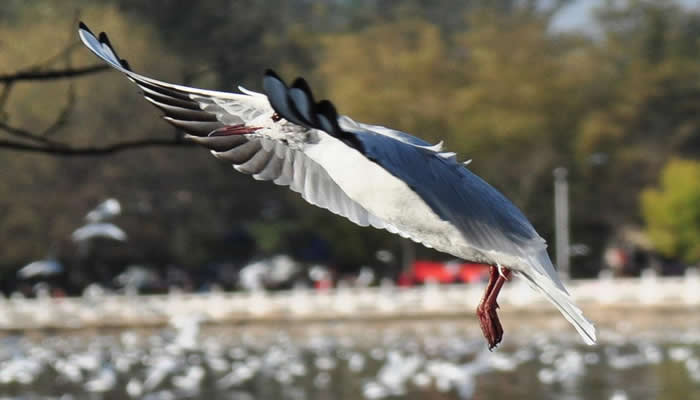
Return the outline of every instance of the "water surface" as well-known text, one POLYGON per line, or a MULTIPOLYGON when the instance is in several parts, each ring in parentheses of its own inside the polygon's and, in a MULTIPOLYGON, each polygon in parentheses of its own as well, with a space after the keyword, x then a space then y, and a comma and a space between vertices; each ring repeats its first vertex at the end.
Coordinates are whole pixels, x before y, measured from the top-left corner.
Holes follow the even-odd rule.
POLYGON ((328 323, 308 325, 222 326, 200 326, 196 318, 184 318, 163 329, 39 332, 4 336, 0 341, 0 396, 7 398, 113 399, 136 398, 159 399, 348 399, 611 399, 660 399, 677 400, 700 399, 700 330, 697 326, 620 329, 602 329, 600 346, 583 346, 571 329, 538 329, 536 322, 507 336, 505 345, 490 353, 475 327, 457 320, 444 320, 380 323, 328 323))

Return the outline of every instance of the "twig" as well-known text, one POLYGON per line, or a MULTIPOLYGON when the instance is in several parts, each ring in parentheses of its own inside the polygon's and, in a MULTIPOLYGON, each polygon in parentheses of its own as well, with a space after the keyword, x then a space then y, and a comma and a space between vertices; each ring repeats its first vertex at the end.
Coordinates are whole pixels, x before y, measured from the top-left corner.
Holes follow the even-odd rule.
POLYGON ((5 119, 4 110, 6 104, 7 104, 11 90, 13 86, 12 82, 5 82, 2 92, 0 94, 0 120, 5 119))
POLYGON ((67 100, 66 104, 59 114, 55 121, 48 127, 42 132, 41 136, 46 137, 50 136, 57 132, 68 122, 70 114, 72 113, 75 103, 75 89, 73 83, 71 82, 68 87, 67 100))
POLYGON ((39 145, 9 141, 5 140, 0 140, 0 148, 10 149, 16 151, 29 152, 55 156, 101 156, 108 155, 128 150, 138 149, 150 147, 191 147, 196 144, 181 140, 147 139, 144 140, 130 141, 123 142, 101 147, 73 147, 61 144, 39 145))
POLYGON ((60 130, 68 121, 75 105, 75 90, 72 81, 68 87, 67 102, 55 120, 45 129, 40 133, 35 133, 22 128, 10 126, 3 121, 2 112, 7 101, 14 83, 22 81, 43 81, 74 78, 107 70, 110 66, 103 64, 97 64, 83 67, 73 68, 71 55, 78 43, 72 43, 42 63, 17 71, 11 74, 0 75, 0 83, 3 87, 0 92, 0 130, 18 140, 0 139, 0 149, 34 153, 57 156, 101 156, 129 150, 149 147, 164 146, 180 147, 195 145, 183 140, 181 132, 176 132, 174 139, 147 139, 121 142, 99 147, 91 146, 80 147, 50 139, 49 136, 60 130), (62 58, 66 59, 64 68, 47 68, 62 58))
POLYGON ((25 71, 38 71, 44 68, 48 67, 52 65, 61 59, 69 58, 70 54, 75 50, 79 48, 80 42, 77 41, 70 44, 63 49, 58 53, 44 61, 40 63, 36 66, 25 69, 25 71))
POLYGON ((102 64, 88 66, 77 68, 57 69, 38 71, 34 70, 34 71, 29 70, 21 71, 12 74, 0 75, 0 83, 11 83, 19 81, 37 81, 61 79, 82 76, 106 70, 110 68, 108 65, 102 64))
POLYGON ((40 135, 31 132, 21 128, 13 127, 4 123, 5 122, 0 122, 0 129, 13 136, 24 139, 38 142, 43 143, 46 145, 60 145, 60 144, 40 135))

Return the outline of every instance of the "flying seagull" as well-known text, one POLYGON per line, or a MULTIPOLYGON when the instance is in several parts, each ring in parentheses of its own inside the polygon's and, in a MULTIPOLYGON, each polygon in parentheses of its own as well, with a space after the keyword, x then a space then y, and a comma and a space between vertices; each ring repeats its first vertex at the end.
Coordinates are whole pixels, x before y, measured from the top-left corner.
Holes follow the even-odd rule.
POLYGON ((406 133, 381 126, 360 123, 338 113, 329 100, 316 101, 306 81, 298 77, 289 87, 274 71, 266 70, 263 79, 264 95, 239 87, 240 93, 219 92, 166 83, 133 72, 126 61, 118 56, 104 32, 96 36, 81 22, 78 35, 90 50, 139 86, 146 99, 165 113, 164 120, 188 133, 185 137, 209 149, 214 156, 233 164, 235 169, 258 180, 270 180, 299 193, 308 202, 342 216, 359 225, 384 229, 462 259, 490 265, 489 283, 476 312, 490 350, 502 341, 503 330, 497 314, 497 297, 502 286, 514 274, 520 276, 549 299, 575 328, 588 345, 596 342, 595 328, 575 305, 558 276, 546 252, 546 244, 520 210, 499 192, 456 160, 455 153, 442 152, 442 144, 434 145, 406 133))

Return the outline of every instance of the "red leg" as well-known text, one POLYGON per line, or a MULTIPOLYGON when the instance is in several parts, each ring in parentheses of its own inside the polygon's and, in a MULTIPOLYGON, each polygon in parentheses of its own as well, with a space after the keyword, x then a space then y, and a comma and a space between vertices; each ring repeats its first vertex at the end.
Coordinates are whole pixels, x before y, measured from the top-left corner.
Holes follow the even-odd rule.
POLYGON ((499 276, 496 267, 490 265, 489 270, 489 279, 483 296, 476 309, 476 314, 479 319, 482 331, 489 344, 493 341, 490 327, 491 327, 490 319, 485 309, 487 299, 488 299, 499 276))
POLYGON ((490 266, 489 269, 489 279, 483 296, 476 310, 478 314, 482 314, 484 305, 492 290, 498 277, 498 273, 496 267, 490 266))
POLYGON ((498 295, 504 283, 511 278, 511 272, 505 268, 502 270, 503 276, 500 275, 497 267, 492 266, 490 269, 489 283, 488 284, 482 300, 477 308, 477 315, 480 321, 482 331, 489 345, 489 350, 493 349, 501 342, 503 334, 503 329, 497 314, 498 305, 497 300, 498 295))

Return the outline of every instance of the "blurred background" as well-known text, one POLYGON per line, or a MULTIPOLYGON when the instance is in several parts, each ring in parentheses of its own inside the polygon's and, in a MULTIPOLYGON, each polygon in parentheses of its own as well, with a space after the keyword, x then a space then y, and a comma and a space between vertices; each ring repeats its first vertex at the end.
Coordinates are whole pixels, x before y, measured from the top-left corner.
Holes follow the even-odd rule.
POLYGON ((677 399, 700 398, 700 337, 696 270, 700 256, 700 4, 690 0, 476 0, 435 2, 378 0, 268 1, 4 0, 0 12, 0 323, 0 395, 21 398, 199 398, 458 398, 677 399), (341 112, 358 120, 404 130, 434 143, 444 139, 446 147, 519 206, 550 245, 551 253, 586 313, 599 323, 603 345, 592 349, 581 347, 573 330, 538 297, 514 282, 504 294, 506 334, 506 347, 491 355, 486 350, 472 312, 483 289, 486 266, 459 261, 383 231, 360 227, 307 203, 288 189, 250 179, 183 140, 122 76, 110 71, 77 41, 77 23, 82 20, 97 32, 104 30, 135 71, 166 81, 219 90, 233 90, 236 85, 260 91, 262 71, 272 67, 288 80, 302 74, 320 96, 332 99, 341 112))

